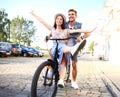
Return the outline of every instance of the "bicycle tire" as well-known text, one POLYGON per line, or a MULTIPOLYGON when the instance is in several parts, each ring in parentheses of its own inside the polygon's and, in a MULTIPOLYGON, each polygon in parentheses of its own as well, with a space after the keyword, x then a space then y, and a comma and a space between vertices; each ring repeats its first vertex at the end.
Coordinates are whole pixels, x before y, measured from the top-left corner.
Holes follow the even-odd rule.
POLYGON ((54 77, 55 77, 53 73, 52 79, 48 79, 47 76, 43 77, 42 76, 42 70, 44 73, 44 69, 47 68, 45 72, 45 73, 48 72, 49 68, 53 69, 54 67, 54 62, 50 61, 46 61, 42 63, 41 63, 36 70, 32 80, 31 89, 31 97, 55 97, 57 92, 57 84, 53 78, 54 77), (48 85, 47 83, 48 80, 48 85))

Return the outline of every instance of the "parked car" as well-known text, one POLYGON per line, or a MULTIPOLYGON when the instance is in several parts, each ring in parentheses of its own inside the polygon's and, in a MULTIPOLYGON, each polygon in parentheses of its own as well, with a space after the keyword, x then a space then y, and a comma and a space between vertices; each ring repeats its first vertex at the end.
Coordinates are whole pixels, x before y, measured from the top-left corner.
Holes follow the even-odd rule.
POLYGON ((34 53, 34 56, 43 57, 44 55, 44 53, 39 50, 35 48, 31 48, 34 53))
POLYGON ((38 53, 33 49, 35 48, 29 48, 33 53, 34 58, 35 57, 38 57, 38 53))
POLYGON ((29 56, 32 57, 34 56, 34 52, 29 48, 24 46, 21 46, 22 50, 22 51, 21 55, 25 57, 29 56))
POLYGON ((4 57, 9 56, 10 56, 12 52, 12 44, 7 42, 0 42, 0 55, 1 57, 6 56, 4 57))
POLYGON ((19 45, 15 44, 12 44, 12 55, 16 56, 21 55, 22 51, 22 49, 19 45))
POLYGON ((44 53, 40 50, 36 49, 37 52, 38 50, 38 55, 39 57, 43 57, 44 55, 44 53))

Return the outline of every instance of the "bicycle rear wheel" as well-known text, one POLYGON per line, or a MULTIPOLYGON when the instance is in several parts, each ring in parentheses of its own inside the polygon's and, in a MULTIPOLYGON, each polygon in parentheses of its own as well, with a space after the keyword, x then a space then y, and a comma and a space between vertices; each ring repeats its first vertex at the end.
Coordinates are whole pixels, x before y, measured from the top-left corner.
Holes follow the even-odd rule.
POLYGON ((65 79, 64 79, 67 83, 71 83, 70 76, 70 64, 69 64, 66 71, 65 79))
POLYGON ((54 75, 53 71, 51 77, 48 78, 47 74, 48 76, 48 71, 50 70, 54 71, 53 70, 54 63, 50 61, 46 61, 44 62, 40 65, 39 66, 36 71, 33 77, 31 88, 31 97, 55 97, 57 90, 57 84, 55 80, 54 81, 55 77, 55 73, 54 75))

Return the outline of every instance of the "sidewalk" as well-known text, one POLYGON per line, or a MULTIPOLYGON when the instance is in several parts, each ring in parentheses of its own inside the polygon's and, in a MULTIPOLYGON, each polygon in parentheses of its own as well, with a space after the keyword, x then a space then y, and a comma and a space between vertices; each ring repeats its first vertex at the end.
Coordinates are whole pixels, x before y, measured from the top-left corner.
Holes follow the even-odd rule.
POLYGON ((104 62, 103 64, 102 61, 99 65, 99 71, 102 72, 101 75, 102 79, 103 79, 105 84, 111 92, 113 96, 114 97, 120 97, 120 72, 119 68, 120 70, 120 66, 119 62, 115 62, 107 61, 109 62, 104 62))
POLYGON ((87 56, 87 58, 82 57, 84 58, 79 58, 82 60, 78 62, 78 81, 79 89, 77 90, 75 90, 71 88, 71 84, 70 83, 66 83, 66 87, 62 89, 58 89, 58 92, 56 97, 112 97, 111 93, 108 90, 104 83, 104 82, 101 77, 100 73, 97 68, 98 68, 99 62, 100 61, 96 61, 96 58, 94 61, 94 58, 90 58, 90 60, 87 56))

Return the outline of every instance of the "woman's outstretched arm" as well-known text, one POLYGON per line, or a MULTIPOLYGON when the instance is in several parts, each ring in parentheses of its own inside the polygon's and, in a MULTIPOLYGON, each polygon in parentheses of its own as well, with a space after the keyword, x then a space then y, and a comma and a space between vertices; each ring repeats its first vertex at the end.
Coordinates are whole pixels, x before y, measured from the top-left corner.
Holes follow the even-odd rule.
POLYGON ((53 29, 52 28, 44 19, 39 16, 35 14, 33 10, 32 11, 31 9, 30 14, 33 16, 41 23, 49 30, 53 29))

